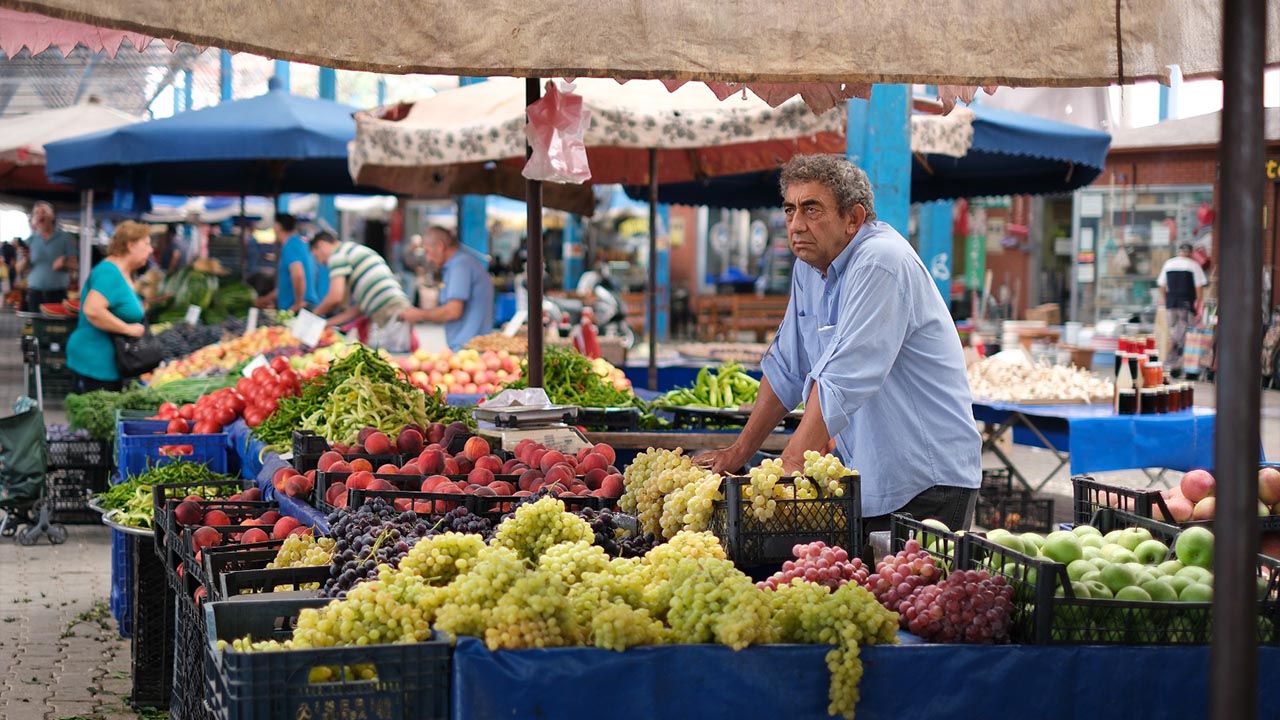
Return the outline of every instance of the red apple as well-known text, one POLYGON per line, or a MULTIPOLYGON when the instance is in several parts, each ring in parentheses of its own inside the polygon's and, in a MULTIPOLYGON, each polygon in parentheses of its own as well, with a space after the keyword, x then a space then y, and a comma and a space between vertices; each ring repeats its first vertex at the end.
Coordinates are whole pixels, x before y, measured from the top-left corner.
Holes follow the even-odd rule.
POLYGON ((1280 469, 1273 467, 1266 467, 1259 470, 1258 481, 1258 492, 1259 500, 1270 507, 1280 502, 1280 469))
POLYGON ((1214 494, 1215 478, 1205 470, 1192 470, 1184 475, 1180 482, 1180 488, 1184 497, 1194 504, 1198 504, 1202 500, 1214 494))
POLYGON ((1216 503, 1216 498, 1210 496, 1203 499, 1196 503, 1192 515, 1192 520, 1196 521, 1213 519, 1215 513, 1216 503))

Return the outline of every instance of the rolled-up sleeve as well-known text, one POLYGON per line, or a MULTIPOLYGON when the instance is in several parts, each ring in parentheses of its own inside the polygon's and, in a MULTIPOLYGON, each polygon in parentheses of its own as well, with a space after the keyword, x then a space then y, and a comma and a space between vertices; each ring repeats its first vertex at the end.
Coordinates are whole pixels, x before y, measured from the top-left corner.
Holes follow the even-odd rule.
POLYGON ((796 292, 794 288, 783 320, 773 341, 761 360, 762 371, 779 400, 789 409, 795 409, 804 399, 805 358, 797 314, 796 299, 796 292))
POLYGON ((802 389, 804 397, 808 397, 814 382, 818 384, 822 415, 830 435, 835 436, 847 427, 853 414, 881 388, 903 345, 910 320, 910 310, 904 289, 893 273, 883 266, 871 265, 854 270, 842 289, 839 316, 834 327, 820 330, 831 333, 823 352, 808 373, 802 389))

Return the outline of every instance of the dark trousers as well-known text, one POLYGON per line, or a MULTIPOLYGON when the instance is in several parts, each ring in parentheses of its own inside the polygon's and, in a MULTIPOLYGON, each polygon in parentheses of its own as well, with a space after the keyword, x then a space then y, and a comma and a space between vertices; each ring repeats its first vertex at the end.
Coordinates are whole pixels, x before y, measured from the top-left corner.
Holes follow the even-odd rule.
MULTIPOLYGON (((977 489, 948 486, 935 486, 917 495, 902 508, 894 512, 909 514, 916 520, 935 519, 943 523, 953 531, 968 530, 974 517, 978 495, 977 489)), ((869 553, 870 547, 869 537, 871 532, 890 530, 890 514, 863 518, 863 546, 869 553)))
POLYGON ((121 391, 123 384, 121 380, 111 381, 103 381, 74 373, 74 393, 78 394, 82 394, 97 390, 121 391))
POLYGON ((66 299, 67 289, 40 290, 38 289, 28 289, 24 306, 24 310, 28 312, 40 312, 40 304, 49 303, 59 303, 66 299))

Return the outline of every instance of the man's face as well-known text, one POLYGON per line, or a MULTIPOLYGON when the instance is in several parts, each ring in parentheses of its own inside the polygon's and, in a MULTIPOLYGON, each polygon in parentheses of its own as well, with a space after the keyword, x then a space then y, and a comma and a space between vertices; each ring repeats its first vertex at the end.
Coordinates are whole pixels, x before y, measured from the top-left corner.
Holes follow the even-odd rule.
POLYGON ((54 225, 54 214, 47 206, 38 206, 32 210, 31 223, 33 229, 46 232, 52 229, 54 225))
POLYGON ((424 240, 424 250, 427 261, 437 268, 441 268, 445 260, 444 255, 444 243, 434 234, 430 234, 424 240))
POLYGON ((821 183, 811 181, 790 184, 785 191, 783 204, 790 247, 797 257, 825 274, 832 261, 837 257, 865 221, 866 212, 862 205, 857 205, 844 217, 838 212, 835 197, 831 190, 821 183))
POLYGON ((316 244, 312 248, 312 252, 318 263, 322 265, 326 265, 332 254, 336 244, 327 242, 321 242, 316 244))

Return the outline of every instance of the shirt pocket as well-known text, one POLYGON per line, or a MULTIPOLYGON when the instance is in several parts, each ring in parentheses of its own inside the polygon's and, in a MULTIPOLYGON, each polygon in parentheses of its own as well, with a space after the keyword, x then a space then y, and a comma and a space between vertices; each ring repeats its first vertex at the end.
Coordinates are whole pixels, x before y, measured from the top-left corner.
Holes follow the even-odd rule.
POLYGON ((810 368, 820 359, 826 347, 821 341, 819 329, 823 326, 818 315, 810 314, 797 316, 801 342, 810 368))

